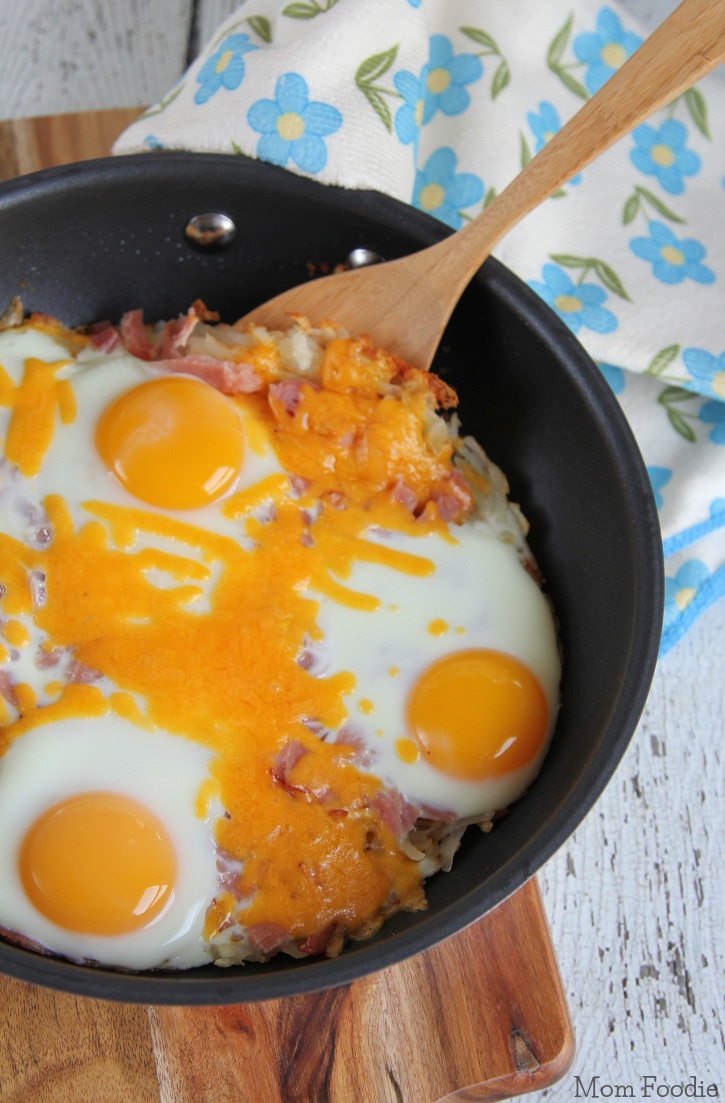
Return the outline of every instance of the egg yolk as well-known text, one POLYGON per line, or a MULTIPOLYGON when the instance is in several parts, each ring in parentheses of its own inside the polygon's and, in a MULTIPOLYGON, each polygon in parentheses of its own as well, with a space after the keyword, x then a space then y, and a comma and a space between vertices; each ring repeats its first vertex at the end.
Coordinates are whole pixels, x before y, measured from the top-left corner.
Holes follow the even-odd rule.
POLYGON ((542 687, 530 670, 515 658, 497 651, 482 649, 467 649, 450 654, 428 666, 415 685, 407 702, 407 716, 410 732, 420 747, 425 760, 441 772, 460 779, 483 780, 502 776, 530 762, 542 747, 548 728, 548 707, 542 687))
POLYGON ((203 381, 191 377, 166 376, 143 383, 122 394, 107 407, 99 419, 96 431, 96 446, 103 461, 128 491, 143 502, 160 508, 184 510, 202 507, 219 498, 230 489, 241 469, 244 452, 242 421, 233 401, 203 381))
POLYGON ((27 896, 41 914, 63 929, 95 935, 112 936, 128 933, 147 926, 161 913, 172 897, 176 873, 176 857, 168 832, 154 814, 142 805, 123 796, 104 792, 93 792, 70 797, 47 810, 31 825, 24 838, 19 853, 19 873, 27 896))

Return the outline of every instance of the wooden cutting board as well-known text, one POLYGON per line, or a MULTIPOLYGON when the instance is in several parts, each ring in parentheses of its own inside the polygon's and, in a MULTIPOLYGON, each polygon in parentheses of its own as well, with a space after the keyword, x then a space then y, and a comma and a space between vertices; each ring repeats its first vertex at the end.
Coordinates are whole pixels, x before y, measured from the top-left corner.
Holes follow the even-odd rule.
MULTIPOLYGON (((574 1057, 574 1036, 538 887, 534 879, 489 915, 439 947, 351 985, 291 999, 218 1008, 143 1007, 82 999, 0 977, 0 1103, 433 1103, 495 1100, 546 1087, 565 1073, 574 1057)), ((0 181, 37 169, 108 154, 115 137, 139 114, 133 109, 0 122, 0 181)))

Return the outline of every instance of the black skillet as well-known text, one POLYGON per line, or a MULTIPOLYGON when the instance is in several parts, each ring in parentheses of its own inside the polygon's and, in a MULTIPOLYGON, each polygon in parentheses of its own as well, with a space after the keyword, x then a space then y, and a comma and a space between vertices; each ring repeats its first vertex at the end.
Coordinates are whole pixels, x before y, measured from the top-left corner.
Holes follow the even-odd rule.
MULTIPOLYGON (((662 562, 658 519, 646 470, 625 419, 599 371, 570 332, 537 296, 500 264, 490 258, 464 294, 446 332, 434 367, 458 390, 464 430, 475 435, 508 476, 512 494, 531 522, 531 540, 559 617, 564 660, 561 713, 550 752, 532 789, 488 835, 469 830, 451 871, 428 882, 428 912, 395 916, 370 942, 350 944, 336 960, 277 958, 265 965, 136 975, 64 962, 0 943, 0 971, 24 980, 95 997, 156 1004, 215 1004, 276 998, 345 983, 418 952, 464 928, 521 886, 575 829, 611 777, 637 724, 654 671, 662 619, 662 562)), ((90 162, 42 172, 0 186, 0 304, 19 293, 26 308, 53 314, 69 325, 119 317, 125 310, 143 305, 148 319, 171 318, 199 297, 231 322, 257 303, 307 278, 311 267, 335 266, 360 246, 390 260, 432 243, 448 231, 426 215, 377 193, 335 189, 241 157, 163 152, 90 162), (231 243, 215 250, 191 244, 184 232, 191 217, 211 212, 229 215, 238 229, 231 243)))

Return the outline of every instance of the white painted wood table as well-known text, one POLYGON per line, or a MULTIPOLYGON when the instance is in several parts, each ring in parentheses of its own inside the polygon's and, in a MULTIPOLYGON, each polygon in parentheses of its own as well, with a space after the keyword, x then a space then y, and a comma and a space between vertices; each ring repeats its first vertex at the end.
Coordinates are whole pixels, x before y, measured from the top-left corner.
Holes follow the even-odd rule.
MULTIPOLYGON (((577 1036, 577 1051, 572 1068, 558 1084, 540 1094, 555 1103, 581 1098, 628 1097, 638 1099, 712 1098, 725 1096, 724 950, 725 866, 723 751, 725 744, 725 603, 719 602, 659 665, 646 710, 629 750, 602 798, 575 834, 539 874, 577 1036)), ((4 45, 0 79, 0 117, 6 118, 149 103, 173 85, 197 47, 237 5, 233 0, 127 0, 122 5, 109 0, 0 0, 0 40, 4 45)), ((629 7, 656 23, 674 6, 673 0, 630 0, 629 7)))

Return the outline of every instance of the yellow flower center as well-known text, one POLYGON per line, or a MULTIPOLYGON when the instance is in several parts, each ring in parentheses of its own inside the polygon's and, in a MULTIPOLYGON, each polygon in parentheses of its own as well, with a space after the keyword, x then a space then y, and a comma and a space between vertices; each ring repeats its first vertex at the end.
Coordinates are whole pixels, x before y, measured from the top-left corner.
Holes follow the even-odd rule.
POLYGON ((219 58, 215 66, 215 72, 219 74, 223 73, 228 66, 233 57, 233 51, 227 49, 219 58))
POLYGON ((548 130, 544 132, 543 139, 546 144, 553 138, 555 132, 549 131, 548 130))
POLYGON ((427 80, 427 87, 430 92, 436 94, 440 94, 446 91, 450 84, 451 79, 448 71, 443 68, 438 68, 432 70, 429 74, 427 80))
POLYGON ((288 112, 283 114, 278 118, 276 126, 278 133, 284 140, 291 141, 295 141, 304 133, 305 125, 303 120, 299 114, 295 112, 288 112))
POLYGON ((651 148, 651 156, 653 161, 657 164, 663 167, 668 167, 674 163, 675 159, 675 154, 671 147, 664 144, 658 144, 651 148))
POLYGON ((660 252, 663 259, 670 264, 678 266, 684 264, 685 258, 681 251, 672 245, 666 245, 661 248, 660 252))
POLYGON ((572 295, 564 294, 560 294, 555 300, 554 304, 557 310, 563 313, 575 313, 582 309, 582 303, 580 299, 572 295))
POLYGON ((626 59, 627 55, 624 48, 621 44, 614 42, 608 42, 602 49, 600 53, 600 58, 606 66, 614 70, 619 69, 626 59))
POLYGON ((429 183, 422 190, 420 199, 422 208, 427 211, 433 211, 439 208, 445 200, 445 190, 441 185, 434 183, 429 183))
POLYGON ((725 371, 721 371, 715 375, 712 384, 713 392, 718 398, 725 399, 725 371))
POLYGON ((696 594, 696 590, 692 587, 679 589, 675 597, 675 601, 680 611, 684 611, 692 601, 696 594))
POLYGON ((416 103, 414 114, 416 124, 419 128, 422 124, 424 101, 420 98, 416 103))

